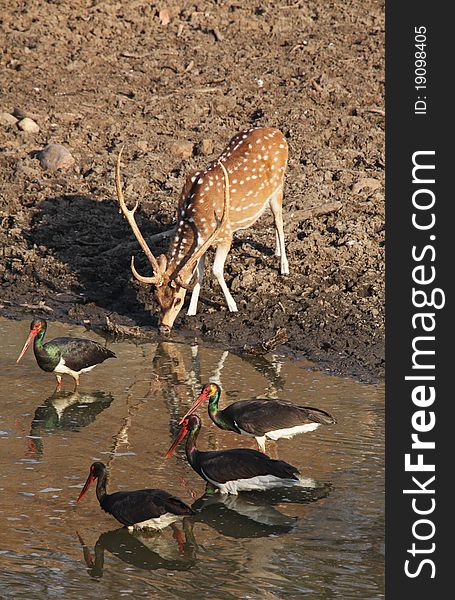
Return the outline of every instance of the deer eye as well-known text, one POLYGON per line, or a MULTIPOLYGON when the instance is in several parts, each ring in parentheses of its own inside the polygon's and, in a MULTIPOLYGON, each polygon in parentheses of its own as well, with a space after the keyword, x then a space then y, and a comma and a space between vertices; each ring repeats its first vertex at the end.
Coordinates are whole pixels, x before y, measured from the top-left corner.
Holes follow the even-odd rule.
POLYGON ((182 301, 182 299, 180 298, 176 298, 174 302, 174 306, 178 306, 182 301))

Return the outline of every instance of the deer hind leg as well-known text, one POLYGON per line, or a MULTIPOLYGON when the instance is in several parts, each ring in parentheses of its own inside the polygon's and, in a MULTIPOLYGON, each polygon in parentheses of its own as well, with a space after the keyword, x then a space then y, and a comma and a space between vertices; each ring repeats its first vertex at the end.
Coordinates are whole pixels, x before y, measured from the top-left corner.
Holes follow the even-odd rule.
POLYGON ((199 277, 197 282, 192 292, 190 303, 187 313, 187 316, 192 316, 196 315, 197 311, 198 300, 202 282, 205 262, 205 254, 199 260, 197 266, 198 273, 199 277))
POLYGON ((283 193, 281 188, 272 197, 270 201, 270 206, 275 219, 276 237, 276 250, 275 255, 280 257, 280 270, 282 275, 286 275, 289 274, 289 266, 285 250, 284 231, 283 227, 282 208, 283 193))
POLYGON ((237 307, 235 302, 230 292, 224 279, 224 266, 226 258, 231 246, 231 242, 223 244, 219 244, 217 247, 213 267, 213 274, 217 279, 221 287, 227 302, 228 307, 230 312, 237 312, 237 307))

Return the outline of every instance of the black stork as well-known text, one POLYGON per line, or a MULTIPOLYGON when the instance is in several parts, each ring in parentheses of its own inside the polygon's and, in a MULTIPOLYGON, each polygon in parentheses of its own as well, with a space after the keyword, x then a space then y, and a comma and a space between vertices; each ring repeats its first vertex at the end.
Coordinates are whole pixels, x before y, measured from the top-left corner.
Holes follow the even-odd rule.
POLYGON ((29 335, 16 362, 19 363, 32 342, 35 356, 39 367, 45 371, 54 373, 57 380, 57 389, 61 388, 62 380, 61 374, 69 374, 75 380, 75 390, 78 386, 80 374, 89 371, 99 364, 109 358, 117 358, 113 352, 94 341, 82 338, 58 337, 46 343, 43 343, 47 327, 46 321, 42 319, 34 319, 31 323, 29 335))
POLYGON ((167 492, 159 489, 146 489, 134 491, 116 492, 108 495, 106 489, 108 474, 107 468, 104 463, 94 462, 90 468, 90 472, 85 484, 78 497, 77 502, 82 500, 93 481, 97 480, 96 495, 102 509, 111 515, 131 531, 135 529, 162 529, 182 517, 194 514, 193 510, 181 500, 167 492))
POLYGON ((198 398, 180 422, 195 412, 199 406, 208 399, 208 413, 213 422, 221 429, 228 430, 241 434, 255 437, 260 450, 265 453, 267 439, 276 440, 283 438, 291 438, 300 433, 312 431, 322 424, 333 424, 337 421, 328 413, 322 410, 298 405, 282 400, 260 398, 237 401, 222 410, 219 409, 219 401, 221 394, 221 389, 215 382, 204 385, 198 398))
POLYGON ((224 494, 236 494, 240 491, 265 490, 280 487, 302 486, 315 487, 315 482, 311 479, 302 479, 297 468, 281 460, 275 460, 256 450, 242 448, 219 451, 203 452, 196 449, 196 442, 201 426, 201 419, 196 415, 192 415, 183 421, 181 428, 174 442, 164 457, 168 458, 172 454, 180 442, 189 434, 186 443, 186 454, 188 461, 192 467, 208 484, 208 490, 213 491, 217 488, 224 494))

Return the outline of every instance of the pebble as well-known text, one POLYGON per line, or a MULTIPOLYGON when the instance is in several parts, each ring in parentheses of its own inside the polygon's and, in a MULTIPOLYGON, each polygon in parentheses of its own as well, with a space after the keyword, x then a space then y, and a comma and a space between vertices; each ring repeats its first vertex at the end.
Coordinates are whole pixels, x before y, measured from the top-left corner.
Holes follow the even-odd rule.
POLYGON ((144 140, 138 140, 140 141, 136 141, 136 145, 142 152, 146 152, 148 149, 148 142, 144 140))
POLYGON ((16 124, 18 120, 16 117, 9 113, 5 112, 1 112, 0 115, 0 124, 3 125, 12 125, 16 124))
POLYGON ((199 142, 197 149, 198 154, 203 154, 201 155, 207 156, 212 154, 214 150, 214 144, 212 140, 210 139, 204 139, 199 142))
POLYGON ((54 171, 58 169, 66 169, 70 167, 74 164, 75 160, 69 151, 63 146, 59 144, 49 144, 42 150, 36 153, 36 156, 40 162, 42 168, 47 171, 54 171))
POLYGON ((171 145, 170 149, 173 154, 180 157, 184 159, 190 158, 193 153, 193 144, 188 141, 177 141, 171 145))
POLYGON ((31 119, 27 117, 21 119, 17 124, 19 128, 20 129, 25 132, 30 133, 37 133, 41 130, 40 129, 37 123, 31 119))
POLYGON ((357 183, 353 184, 352 188, 353 194, 357 194, 365 188, 369 189, 373 192, 381 187, 381 182, 374 178, 361 178, 357 183))
POLYGON ((19 120, 26 118, 26 117, 36 121, 39 120, 39 115, 23 109, 19 107, 15 107, 12 112, 11 114, 13 115, 19 120))
POLYGON ((19 120, 24 118, 29 117, 29 116, 26 111, 18 107, 15 107, 13 110, 12 114, 19 120))
POLYGON ((166 26, 169 24, 170 20, 170 14, 168 9, 164 8, 159 11, 159 17, 161 24, 161 25, 166 26))

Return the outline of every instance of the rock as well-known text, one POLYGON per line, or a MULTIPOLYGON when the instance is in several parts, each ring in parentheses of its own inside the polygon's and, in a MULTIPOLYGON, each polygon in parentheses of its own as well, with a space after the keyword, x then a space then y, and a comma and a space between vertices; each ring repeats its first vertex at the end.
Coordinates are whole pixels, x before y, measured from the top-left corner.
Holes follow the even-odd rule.
POLYGON ((37 123, 31 119, 27 117, 24 118, 17 122, 18 128, 27 133, 37 133, 41 130, 40 129, 37 123))
POLYGON ((373 192, 381 187, 381 183, 378 179, 372 178, 362 178, 352 186, 352 190, 354 194, 357 194, 365 188, 369 189, 373 192))
POLYGON ((0 115, 0 124, 3 125, 12 125, 16 124, 18 120, 16 117, 9 113, 5 112, 1 112, 0 115))
POLYGON ((164 8, 159 11, 159 19, 161 23, 162 26, 166 26, 169 24, 170 20, 170 14, 168 9, 164 8))
POLYGON ((59 144, 49 144, 42 150, 36 153, 36 156, 40 162, 42 168, 47 171, 54 171, 58 169, 66 169, 70 167, 74 164, 75 160, 69 151, 63 146, 59 144))
POLYGON ((190 158, 193 153, 193 143, 186 141, 177 141, 172 144, 170 149, 173 154, 180 157, 184 159, 190 158))
POLYGON ((243 288, 249 288, 253 283, 256 277, 256 276, 253 272, 249 271, 248 271, 243 274, 241 282, 243 288))
POLYGON ((210 139, 203 139, 198 143, 196 148, 197 154, 207 156, 212 154, 214 150, 214 145, 212 140, 210 139))
POLYGON ((148 149, 148 142, 144 140, 138 140, 140 141, 136 141, 136 145, 142 152, 146 152, 148 149))
POLYGON ((15 107, 12 112, 13 116, 14 116, 19 120, 26 118, 28 118, 36 121, 37 120, 39 119, 39 115, 30 112, 18 107, 15 107))
POLYGON ((28 115, 24 110, 18 107, 15 107, 12 114, 19 120, 26 118, 28 115))

